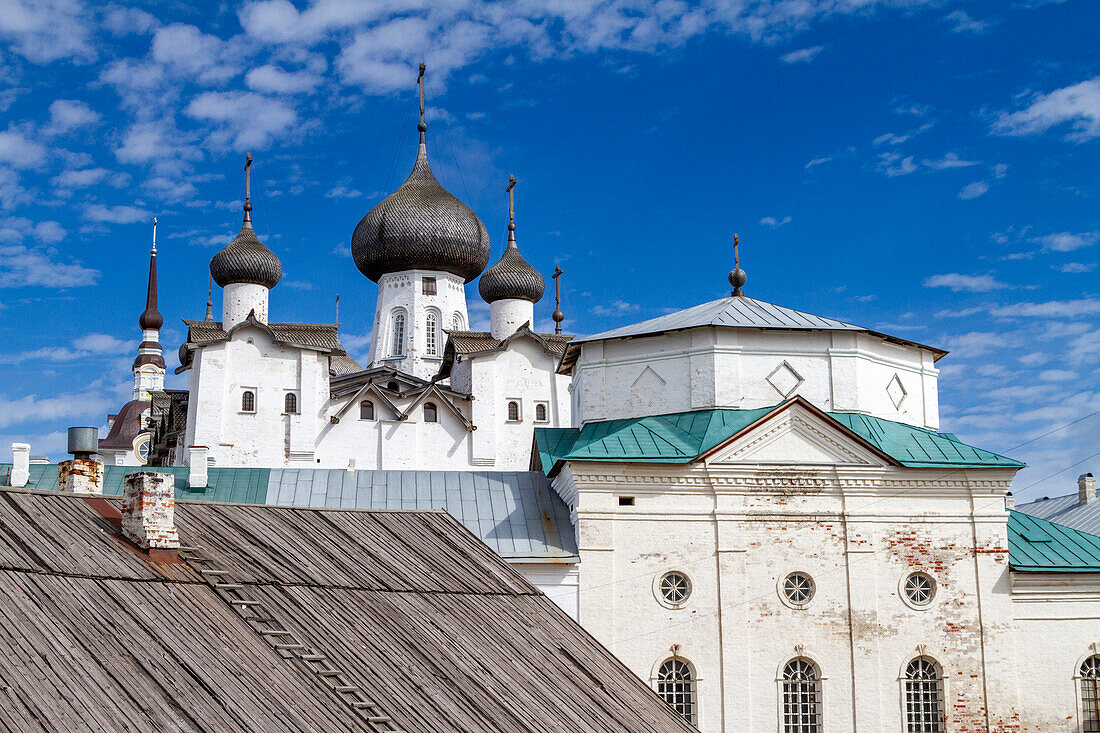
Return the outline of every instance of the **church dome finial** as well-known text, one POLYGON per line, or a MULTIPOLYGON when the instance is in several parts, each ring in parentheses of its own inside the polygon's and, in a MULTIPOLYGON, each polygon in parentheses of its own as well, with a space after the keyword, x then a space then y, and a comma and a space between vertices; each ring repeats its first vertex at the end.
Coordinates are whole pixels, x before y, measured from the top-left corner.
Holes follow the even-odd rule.
POLYGON ((260 242, 253 229, 251 219, 252 205, 250 199, 250 170, 253 159, 249 152, 246 156, 246 196, 244 206, 244 216, 241 230, 231 243, 217 253, 210 262, 210 274, 214 281, 222 287, 234 283, 251 283, 261 285, 269 289, 278 284, 282 275, 281 262, 275 254, 260 242))
POLYGON ((156 246, 156 237, 157 219, 154 218, 153 225, 152 248, 151 246, 146 308, 139 317, 139 327, 144 330, 159 330, 163 324, 163 318, 158 309, 157 265, 156 260, 157 251, 156 246))
POLYGON ((739 267, 739 237, 735 232, 734 240, 735 268, 729 272, 728 280, 733 290, 731 296, 744 296, 743 287, 747 281, 747 273, 739 267))
POLYGON ((425 66, 420 64, 418 79, 420 102, 419 143, 417 157, 412 172, 400 187, 369 211, 355 228, 352 239, 352 255, 358 269, 375 283, 385 274, 417 269, 449 272, 470 282, 484 270, 490 258, 489 236, 483 223, 469 208, 441 186, 429 167, 426 149, 423 94, 425 66))
POLYGON ((543 277, 520 255, 515 238, 514 189, 517 182, 515 176, 511 174, 506 190, 509 195, 509 210, 508 241, 506 249, 501 258, 482 275, 479 281, 479 292, 485 301, 491 303, 499 300, 510 299, 528 300, 533 303, 538 302, 544 293, 545 285, 543 277))

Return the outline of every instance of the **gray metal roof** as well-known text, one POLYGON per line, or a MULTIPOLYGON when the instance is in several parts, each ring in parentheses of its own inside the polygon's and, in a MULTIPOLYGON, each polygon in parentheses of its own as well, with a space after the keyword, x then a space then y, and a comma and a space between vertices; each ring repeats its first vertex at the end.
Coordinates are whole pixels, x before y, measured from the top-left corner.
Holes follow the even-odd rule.
MULTIPOLYGON (((568 509, 541 472, 386 471, 330 469, 290 469, 211 467, 208 471, 208 487, 193 490, 189 487, 187 467, 152 467, 146 468, 104 465, 104 494, 120 495, 124 476, 139 470, 150 470, 174 474, 177 499, 317 508, 384 510, 445 510, 502 557, 512 562, 575 562, 579 555, 568 509)), ((55 464, 32 464, 27 489, 56 490, 58 470, 55 464)), ((0 486, 8 482, 11 463, 0 465, 0 486)))
POLYGON ((1090 501, 1084 504, 1080 503, 1077 493, 1069 495, 1039 500, 1014 507, 1017 511, 1067 527, 1091 534, 1100 535, 1100 499, 1090 501))
POLYGON ((176 562, 155 560, 118 537, 119 499, 86 498, 70 494, 0 490, 0 598, 0 678, 5 680, 0 729, 17 732, 134 730, 269 733, 380 731, 490 733, 541 733, 549 731, 688 733, 694 729, 572 619, 443 512, 374 512, 322 510, 180 501, 174 511, 182 546, 176 562))

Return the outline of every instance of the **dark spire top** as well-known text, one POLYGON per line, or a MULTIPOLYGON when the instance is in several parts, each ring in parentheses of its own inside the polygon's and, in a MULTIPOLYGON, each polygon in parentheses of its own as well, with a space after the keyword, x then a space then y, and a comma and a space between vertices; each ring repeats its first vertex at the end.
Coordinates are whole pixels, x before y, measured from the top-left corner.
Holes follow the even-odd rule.
POLYGON ((250 214, 252 207, 250 200, 250 170, 253 159, 249 152, 246 156, 246 194, 242 227, 240 231, 233 241, 214 256, 210 263, 210 272, 212 279, 222 287, 235 283, 252 283, 272 288, 281 280, 282 270, 281 263, 277 256, 260 242, 253 229, 250 214))
POLYGON ((747 281, 747 273, 739 267, 739 238, 735 232, 734 239, 735 268, 729 273, 728 278, 729 283, 733 287, 732 296, 744 296, 743 287, 747 281))
POLYGON ((206 304, 206 312, 204 320, 208 322, 213 322, 212 301, 212 277, 208 277, 208 298, 206 304))
POLYGON ((552 318, 555 323, 555 334, 561 334, 562 330, 561 324, 564 319, 564 314, 561 309, 560 278, 563 272, 560 266, 556 265, 555 270, 552 276, 555 282, 555 309, 552 314, 552 318))
POLYGON ((483 299, 490 303, 505 299, 520 299, 538 302, 544 293, 545 285, 543 277, 520 256, 515 237, 514 190, 517 180, 512 174, 506 189, 509 195, 509 218, 507 247, 500 260, 482 274, 479 283, 479 291, 483 299))
POLYGON ((470 282, 484 270, 490 258, 490 242, 484 224, 470 209, 440 185, 430 168, 426 151, 423 92, 424 64, 420 65, 418 80, 420 99, 419 145, 415 165, 407 180, 393 193, 370 210, 356 226, 352 240, 352 254, 358 269, 376 283, 384 274, 417 269, 449 272, 470 282))
POLYGON ((154 217, 153 228, 153 238, 150 258, 146 307, 139 319, 139 327, 144 330, 159 330, 163 324, 163 318, 158 309, 157 273, 156 256, 156 233, 157 219, 154 217))

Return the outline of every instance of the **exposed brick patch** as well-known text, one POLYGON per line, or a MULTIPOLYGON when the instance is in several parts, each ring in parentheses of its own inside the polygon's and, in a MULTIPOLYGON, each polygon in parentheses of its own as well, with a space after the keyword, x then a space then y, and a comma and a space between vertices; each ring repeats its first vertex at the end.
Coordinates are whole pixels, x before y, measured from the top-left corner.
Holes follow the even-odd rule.
POLYGON ((174 549, 180 546, 178 532, 174 522, 174 477, 170 474, 143 471, 130 474, 125 477, 122 505, 122 532, 125 537, 143 549, 174 549))
POLYGON ((102 494, 104 470, 101 462, 85 459, 75 458, 58 463, 58 490, 62 492, 89 494, 102 494))

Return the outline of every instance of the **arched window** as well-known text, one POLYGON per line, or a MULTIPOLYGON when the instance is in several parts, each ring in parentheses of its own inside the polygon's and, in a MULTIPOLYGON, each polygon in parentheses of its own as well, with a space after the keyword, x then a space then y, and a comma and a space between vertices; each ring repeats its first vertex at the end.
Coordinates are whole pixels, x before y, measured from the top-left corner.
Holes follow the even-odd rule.
POLYGON ((683 659, 673 658, 662 663, 658 671, 657 680, 657 692, 667 703, 690 723, 695 725, 697 716, 696 687, 694 677, 690 666, 683 659))
POLYGON ((906 668, 904 683, 906 728, 907 733, 941 733, 944 729, 944 712, 942 679, 937 665, 931 658, 919 657, 910 662, 906 668))
POLYGON ((284 406, 284 411, 288 414, 297 414, 298 410, 296 393, 288 393, 285 395, 284 406))
POLYGON ((452 317, 451 326, 452 331, 463 331, 463 320, 461 314, 456 312, 452 317))
POLYGON ((1081 700, 1082 714, 1082 732, 1087 733, 1100 733, 1100 655, 1093 655, 1086 659, 1080 667, 1081 700))
POLYGON ((520 412, 519 403, 516 401, 509 401, 507 405, 507 421, 520 421, 520 412))
POLYGON ((242 393, 241 404, 241 408, 242 412, 255 412, 255 394, 250 390, 246 390, 242 393))
POLYGON ((544 422, 548 421, 547 405, 542 403, 536 404, 535 413, 535 417, 536 421, 540 422, 544 422))
POLYGON ((374 420, 374 406, 372 401, 368 400, 360 401, 360 420, 374 420))
POLYGON ((426 317, 426 354, 430 356, 434 356, 438 355, 438 338, 437 334, 438 324, 437 314, 429 312, 426 317))
POLYGON ((433 423, 438 422, 438 413, 436 405, 430 402, 425 402, 423 409, 424 422, 433 423))
POLYGON ((403 356, 405 353, 405 315, 401 312, 394 315, 393 321, 391 351, 391 356, 403 356))
POLYGON ((793 659, 784 667, 782 678, 782 713, 783 733, 822 733, 822 715, 820 677, 816 666, 810 659, 793 659))

